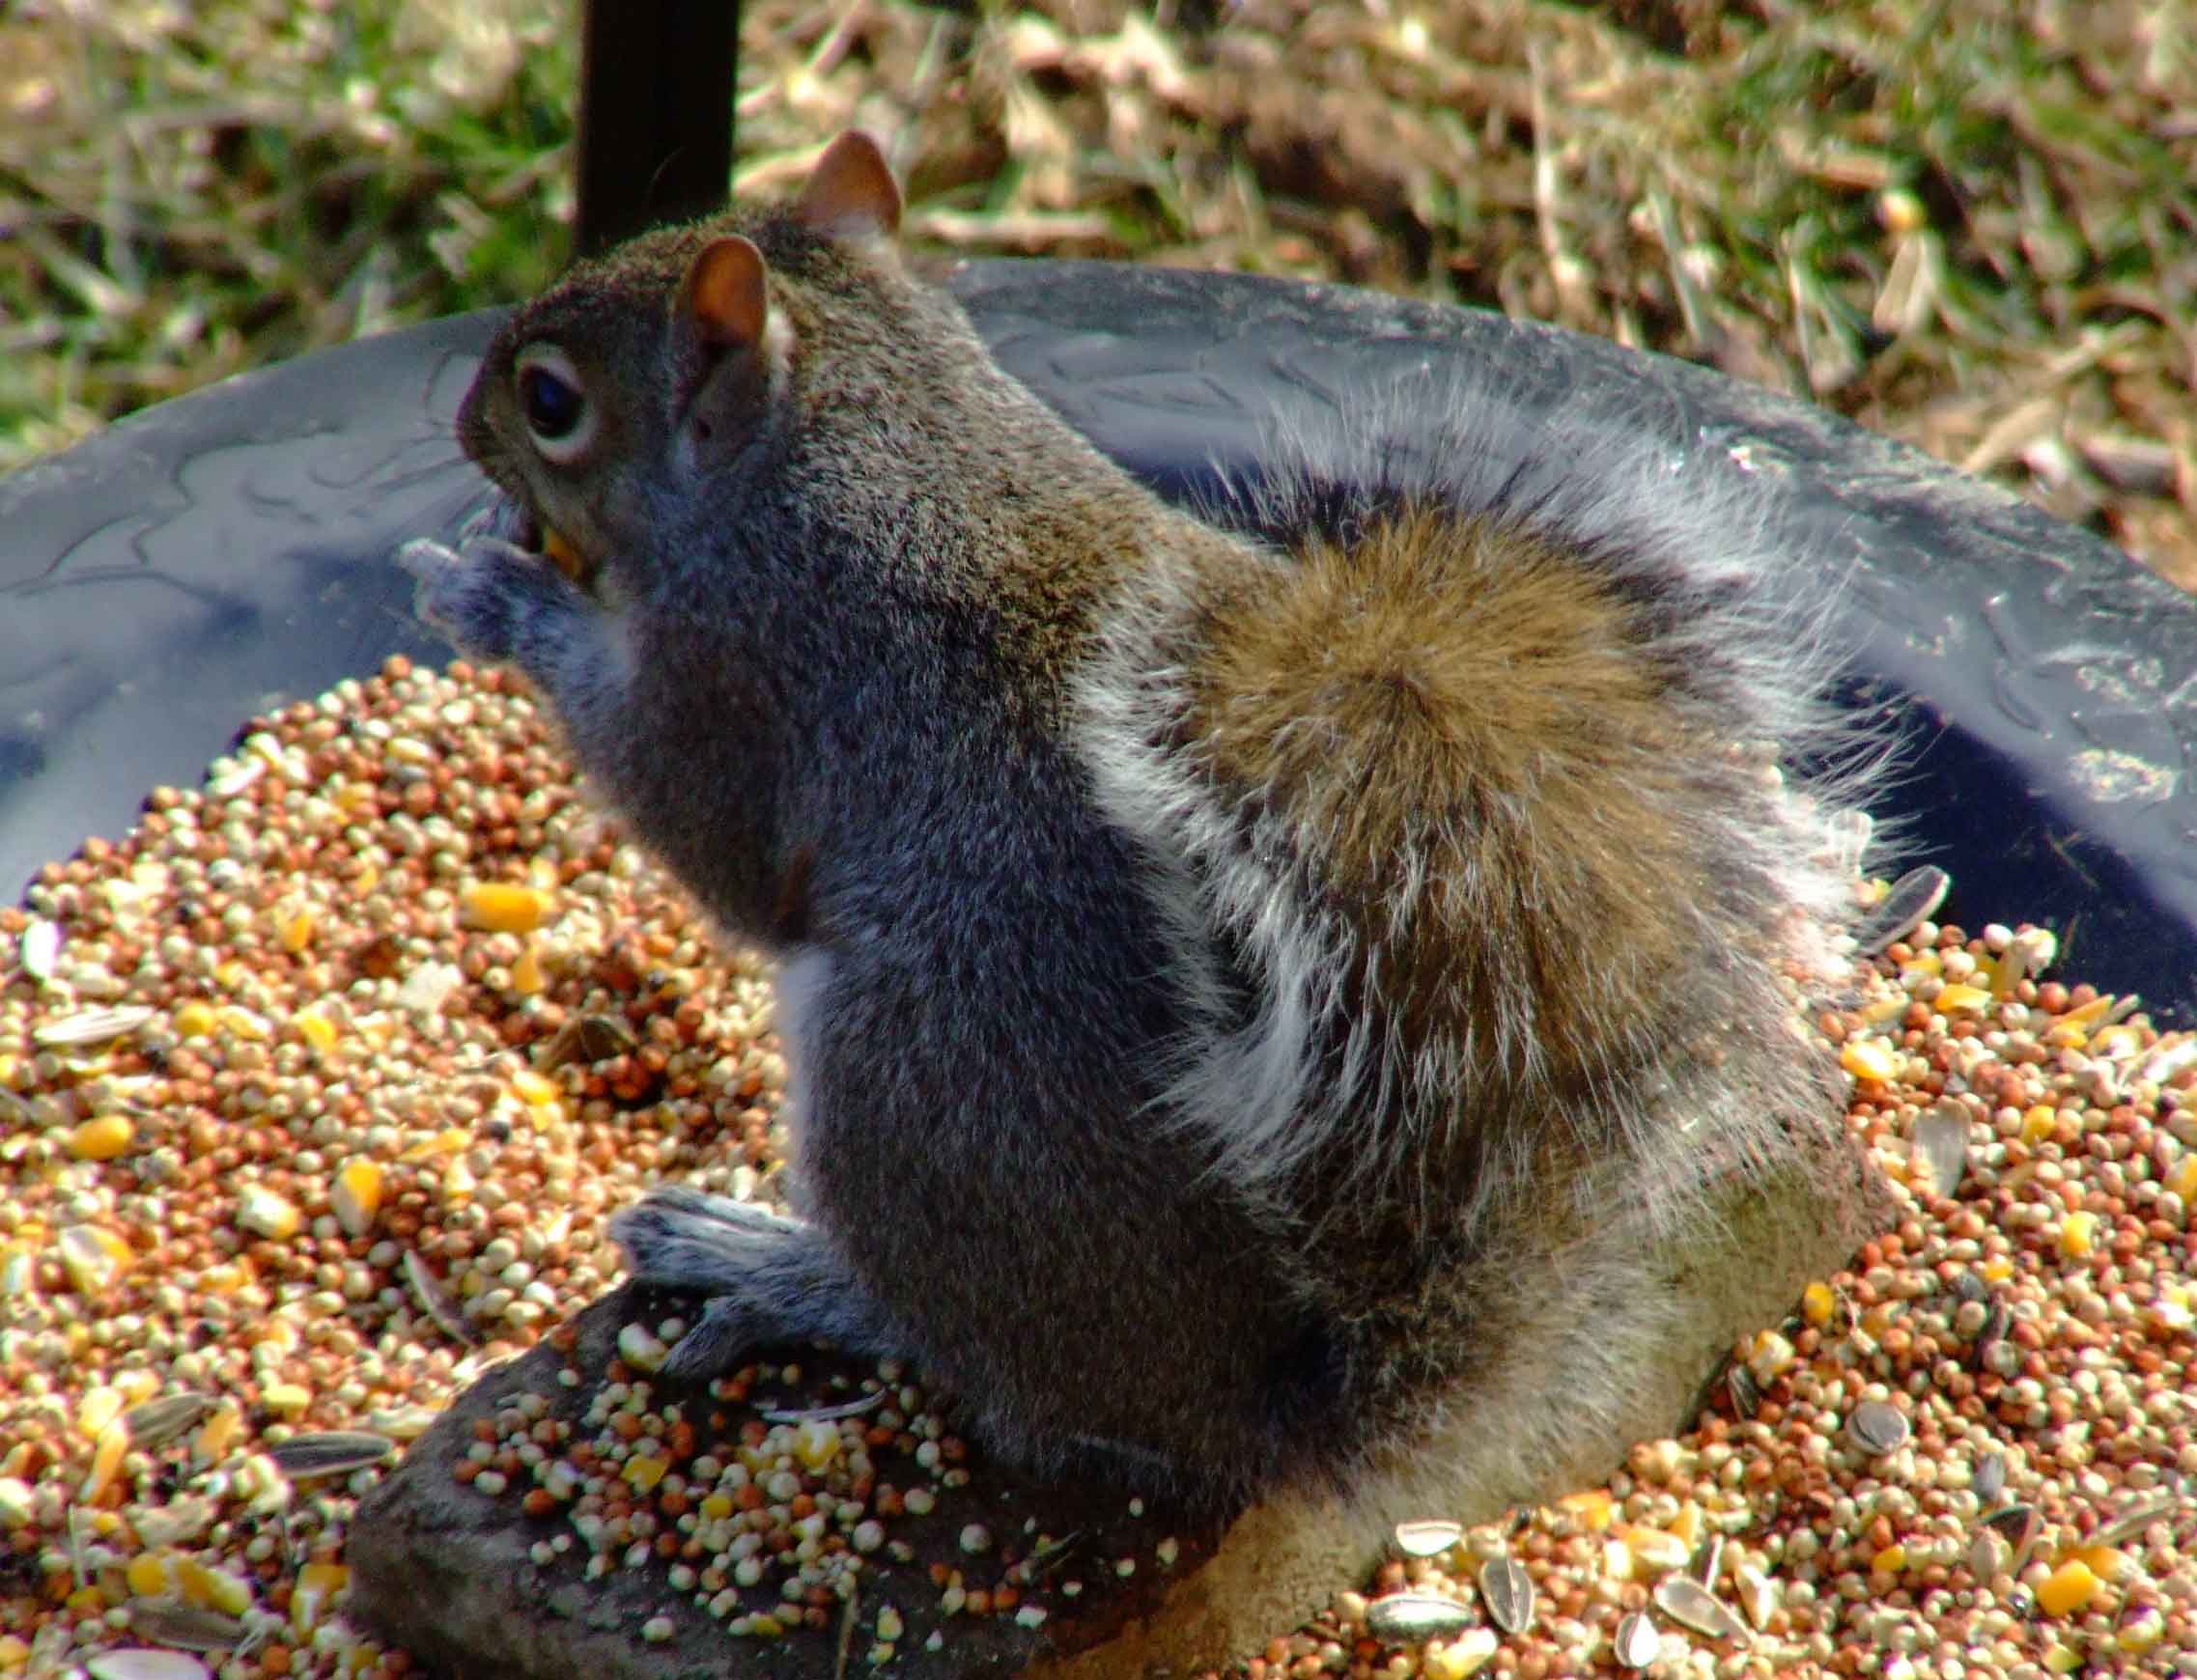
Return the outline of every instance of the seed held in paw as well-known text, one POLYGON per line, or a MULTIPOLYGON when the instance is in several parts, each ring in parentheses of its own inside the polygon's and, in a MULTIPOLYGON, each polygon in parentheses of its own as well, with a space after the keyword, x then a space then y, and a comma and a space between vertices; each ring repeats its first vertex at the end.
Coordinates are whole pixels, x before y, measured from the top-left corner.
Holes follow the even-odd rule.
POLYGON ((544 531, 543 552, 559 571, 577 583, 585 583, 585 565, 580 555, 561 533, 552 529, 544 531))

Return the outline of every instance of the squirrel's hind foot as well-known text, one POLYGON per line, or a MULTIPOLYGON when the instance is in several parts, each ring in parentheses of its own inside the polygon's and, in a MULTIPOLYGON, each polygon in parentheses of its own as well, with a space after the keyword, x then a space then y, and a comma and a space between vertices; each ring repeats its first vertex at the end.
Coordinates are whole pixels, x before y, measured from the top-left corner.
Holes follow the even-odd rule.
POLYGON ((612 1218, 609 1235, 626 1254, 636 1282, 710 1298, 662 1367, 673 1379, 698 1382, 737 1368, 756 1346, 824 1341, 850 1353, 900 1353, 879 1311, 813 1226, 749 1204, 682 1187, 667 1187, 612 1218))

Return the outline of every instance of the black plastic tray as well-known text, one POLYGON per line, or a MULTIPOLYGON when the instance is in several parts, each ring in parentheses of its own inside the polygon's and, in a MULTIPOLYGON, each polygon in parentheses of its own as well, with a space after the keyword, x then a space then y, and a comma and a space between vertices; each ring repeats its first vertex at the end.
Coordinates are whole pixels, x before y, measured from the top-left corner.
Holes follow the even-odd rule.
MULTIPOLYGON (((1415 368, 1500 369, 1501 422, 1529 426, 1584 385, 1623 395, 1620 422, 1714 460, 1744 452, 1750 483, 1854 571, 1840 608, 1856 698, 1892 707, 1907 742, 1908 774, 1900 795, 1904 862, 1941 862, 1956 878, 1951 913, 1968 924, 2026 916, 2059 930, 2067 970, 2188 1021, 2197 1002, 2197 603, 2093 537, 1830 414, 1692 366, 1535 323, 1290 282, 1097 264, 988 262, 963 266, 951 281, 1001 362, 1108 451, 1173 495, 1210 493, 1217 470, 1255 463, 1265 417, 1278 399, 1315 406, 1415 368)), ((448 424, 497 315, 484 312, 324 351, 162 405, 0 483, 0 898, 13 897, 40 862, 127 826, 148 788, 192 778, 250 714, 371 671, 393 651, 438 661, 447 651, 410 622, 408 582, 384 557, 406 536, 450 532, 488 493, 452 443, 448 424)))

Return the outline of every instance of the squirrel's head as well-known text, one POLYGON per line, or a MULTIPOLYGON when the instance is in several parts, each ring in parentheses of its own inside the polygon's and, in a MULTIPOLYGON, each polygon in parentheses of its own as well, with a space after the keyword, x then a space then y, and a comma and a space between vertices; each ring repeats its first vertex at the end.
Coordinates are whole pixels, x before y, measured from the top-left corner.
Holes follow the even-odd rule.
POLYGON ((773 264, 798 268, 888 246, 900 223, 901 195, 876 141, 852 129, 829 145, 792 204, 762 214, 654 231, 575 269, 510 319, 493 342, 458 416, 459 437, 467 454, 514 499, 518 539, 592 590, 606 559, 662 542, 674 500, 692 488, 702 499, 766 459, 781 418, 793 330, 773 295, 773 264))

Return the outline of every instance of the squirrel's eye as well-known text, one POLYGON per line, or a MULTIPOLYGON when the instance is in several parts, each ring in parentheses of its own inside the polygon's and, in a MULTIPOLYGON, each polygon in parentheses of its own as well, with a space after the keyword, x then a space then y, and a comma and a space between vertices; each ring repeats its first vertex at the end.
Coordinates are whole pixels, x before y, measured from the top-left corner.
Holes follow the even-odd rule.
POLYGON ((530 368, 521 377, 520 387, 529 428, 538 437, 552 440, 567 436, 577 425, 583 411, 584 400, 577 389, 553 374, 542 368, 530 368))
POLYGON ((594 431, 589 406, 577 370, 562 352, 548 345, 535 345, 522 351, 517 361, 516 376, 519 403, 527 430, 537 449, 551 462, 561 464, 574 461, 588 444, 594 431))

